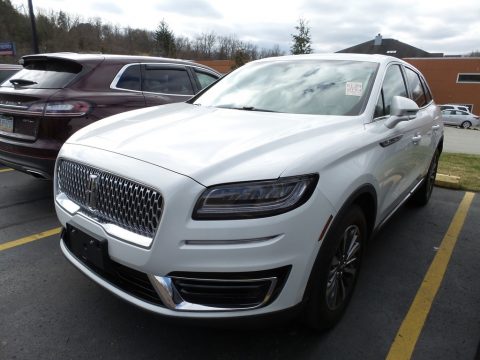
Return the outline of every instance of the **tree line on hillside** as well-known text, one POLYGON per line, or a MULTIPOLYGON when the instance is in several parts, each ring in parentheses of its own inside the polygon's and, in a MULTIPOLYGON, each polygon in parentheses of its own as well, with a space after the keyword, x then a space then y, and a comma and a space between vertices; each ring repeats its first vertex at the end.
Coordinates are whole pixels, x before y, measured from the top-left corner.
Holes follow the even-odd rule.
MULTIPOLYGON (((40 53, 64 51, 86 53, 102 53, 162 56, 196 60, 205 59, 229 59, 241 63, 265 57, 284 55, 283 51, 276 45, 269 49, 259 47, 254 43, 239 40, 235 35, 222 36, 211 32, 198 34, 192 39, 185 36, 176 36, 169 27, 166 21, 162 20, 155 31, 150 31, 128 27, 124 28, 104 22, 99 18, 84 20, 80 16, 67 13, 61 10, 48 12, 40 11, 36 13, 36 19, 39 47, 40 53)), ((25 9, 14 7, 9 0, 0 0, 0 42, 9 41, 15 42, 17 55, 13 58, 8 56, 1 57, 1 62, 16 62, 21 56, 32 53, 31 29, 29 16, 25 9)))

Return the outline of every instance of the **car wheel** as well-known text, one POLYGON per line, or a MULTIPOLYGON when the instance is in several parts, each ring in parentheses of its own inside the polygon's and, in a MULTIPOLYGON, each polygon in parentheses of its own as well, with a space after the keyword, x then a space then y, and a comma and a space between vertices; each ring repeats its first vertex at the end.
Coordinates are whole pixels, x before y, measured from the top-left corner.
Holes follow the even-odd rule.
POLYGON ((422 184, 418 189, 413 195, 411 199, 410 203, 416 206, 425 206, 428 202, 431 196, 433 189, 435 181, 440 153, 439 149, 436 150, 432 159, 427 173, 422 184))
POLYGON ((334 326, 340 319, 351 298, 360 270, 367 228, 365 217, 359 206, 353 205, 333 228, 329 232, 323 243, 318 255, 309 280, 308 291, 308 300, 305 313, 306 323, 311 327, 318 330, 325 330, 334 326))
POLYGON ((464 121, 463 123, 462 121, 461 127, 465 129, 467 129, 471 127, 472 125, 472 123, 468 121, 464 121))

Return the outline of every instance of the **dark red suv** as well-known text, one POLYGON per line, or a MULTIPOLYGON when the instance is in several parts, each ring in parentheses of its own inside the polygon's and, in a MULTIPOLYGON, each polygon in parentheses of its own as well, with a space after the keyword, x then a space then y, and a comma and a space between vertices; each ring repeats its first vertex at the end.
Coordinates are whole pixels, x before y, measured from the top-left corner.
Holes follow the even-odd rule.
POLYGON ((54 54, 31 55, 22 57, 23 69, 0 85, 0 163, 35 176, 48 179, 52 177, 55 160, 59 150, 68 137, 81 128, 95 121, 117 113, 143 107, 185 101, 219 78, 221 74, 210 68, 193 62, 163 58, 134 56, 78 54, 72 53, 52 53, 54 54))

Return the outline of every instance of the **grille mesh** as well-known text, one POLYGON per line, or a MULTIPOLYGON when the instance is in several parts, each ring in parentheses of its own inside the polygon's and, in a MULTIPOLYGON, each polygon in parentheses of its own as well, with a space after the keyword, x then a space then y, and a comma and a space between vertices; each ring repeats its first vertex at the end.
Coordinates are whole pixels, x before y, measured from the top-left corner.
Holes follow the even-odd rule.
POLYGON ((83 212, 104 223, 111 223, 137 234, 148 237, 153 238, 160 221, 162 210, 162 197, 159 192, 140 184, 92 167, 66 160, 59 162, 57 178, 59 190, 64 193, 67 197, 81 207, 83 212), (95 194, 95 201, 92 203, 90 193, 91 187, 90 175, 97 175, 95 194))

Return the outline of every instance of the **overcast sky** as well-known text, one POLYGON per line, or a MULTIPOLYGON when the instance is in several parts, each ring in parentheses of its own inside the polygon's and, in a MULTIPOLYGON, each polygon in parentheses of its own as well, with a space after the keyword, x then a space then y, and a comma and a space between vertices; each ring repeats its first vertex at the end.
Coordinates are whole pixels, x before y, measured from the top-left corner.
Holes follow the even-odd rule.
MULTIPOLYGON (((276 44, 288 52, 291 44, 291 36, 300 17, 306 19, 310 26, 314 52, 334 52, 373 39, 378 32, 385 38, 393 38, 430 52, 442 52, 448 54, 463 54, 480 49, 480 0, 401 0, 393 1, 371 0, 238 0, 234 1, 220 0, 33 0, 34 8, 55 11, 62 10, 71 14, 80 15, 84 20, 99 17, 105 22, 120 26, 153 30, 157 27, 159 22, 164 18, 176 36, 187 36, 193 39, 196 34, 213 31, 218 35, 228 35, 235 34, 241 40, 252 41, 263 47, 271 48, 276 44)), ((11 0, 14 5, 23 5, 28 10, 27 0, 11 0)))

